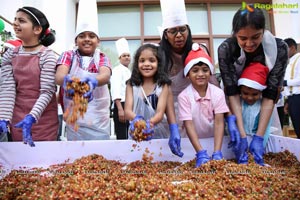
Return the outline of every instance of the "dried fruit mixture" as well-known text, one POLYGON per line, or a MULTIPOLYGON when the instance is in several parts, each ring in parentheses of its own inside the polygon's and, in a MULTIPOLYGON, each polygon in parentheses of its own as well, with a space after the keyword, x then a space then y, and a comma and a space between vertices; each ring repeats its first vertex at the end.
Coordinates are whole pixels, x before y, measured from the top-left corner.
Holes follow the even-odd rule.
POLYGON ((69 96, 66 93, 67 97, 73 98, 72 99, 72 101, 66 109, 63 116, 66 123, 74 126, 74 130, 77 131, 79 127, 77 123, 77 121, 79 117, 83 117, 87 110, 88 104, 88 98, 83 97, 83 93, 84 95, 89 89, 89 84, 80 82, 80 79, 76 77, 72 77, 72 82, 68 83, 67 84, 66 89, 68 90, 73 89, 75 93, 71 95, 73 96, 69 96))
MULTIPOLYGON (((288 199, 300 199, 300 164, 296 157, 287 151, 279 153, 269 153, 265 155, 265 162, 273 167, 262 167, 255 164, 251 159, 248 165, 238 165, 232 160, 211 161, 198 168, 194 169, 195 159, 186 163, 163 161, 165 162, 153 162, 144 154, 142 160, 126 164, 111 160, 106 159, 100 155, 93 154, 76 160, 72 163, 66 163, 52 166, 47 169, 33 169, 26 171, 21 169, 12 171, 0 181, 0 199, 126 199, 130 200, 135 199, 248 199, 288 199)), ((149 156, 153 156, 148 151, 144 152, 149 156)))

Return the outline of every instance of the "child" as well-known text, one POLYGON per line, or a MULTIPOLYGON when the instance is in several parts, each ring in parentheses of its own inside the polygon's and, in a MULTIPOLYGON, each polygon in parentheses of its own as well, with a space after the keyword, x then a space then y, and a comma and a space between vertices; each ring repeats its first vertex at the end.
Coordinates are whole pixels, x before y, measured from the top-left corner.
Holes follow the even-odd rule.
MULTIPOLYGON (((259 120, 260 116, 261 105, 262 99, 262 91, 267 87, 266 82, 268 75, 269 71, 268 67, 265 66, 257 62, 253 62, 248 65, 243 71, 238 81, 238 85, 240 88, 241 99, 242 111, 242 116, 243 120, 244 128, 247 134, 252 136, 257 139, 263 140, 263 146, 265 149, 271 130, 271 125, 274 119, 276 120, 275 115, 277 118, 277 125, 274 126, 281 130, 280 126, 280 122, 277 115, 274 113, 275 109, 274 108, 273 113, 269 121, 265 132, 264 137, 258 136, 256 134, 258 127, 259 120)), ((240 153, 242 157, 236 158, 247 161, 248 157, 247 152, 248 146, 246 145, 245 151, 240 153)), ((263 160, 257 164, 264 165, 263 160)), ((251 147, 250 147, 249 151, 253 154, 251 147)), ((261 151, 265 151, 262 148, 261 151)), ((244 139, 242 137, 241 141, 244 139)))
POLYGON ((98 33, 97 10, 96 0, 90 0, 86 1, 80 0, 79 5, 77 27, 75 39, 75 42, 78 48, 74 50, 70 50, 63 53, 57 62, 56 83, 64 87, 64 97, 63 101, 65 111, 68 107, 72 100, 66 97, 66 93, 70 93, 73 91, 66 90, 66 84, 72 82, 71 76, 80 78, 81 83, 88 83, 91 89, 83 95, 88 98, 89 100, 87 110, 83 117, 78 119, 77 122, 79 126, 78 130, 70 124, 66 125, 67 140, 102 140, 109 139, 110 131, 109 106, 110 106, 110 96, 107 84, 108 84, 111 75, 111 71, 109 59, 97 49, 100 41, 98 33), (86 15, 87 12, 91 15, 86 15))
POLYGON ((3 81, 0 86, 0 105, 1 109, 0 114, 0 123, 6 125, 10 124, 13 141, 23 141, 31 146, 35 146, 33 140, 38 141, 53 140, 57 140, 58 121, 56 95, 55 74, 55 68, 56 58, 54 52, 46 47, 52 44, 56 40, 49 28, 49 23, 45 15, 37 9, 32 7, 24 7, 17 10, 13 25, 14 30, 17 37, 22 40, 22 45, 15 48, 9 48, 4 55, 1 69, 2 73, 3 81))
POLYGON ((198 46, 195 42, 185 61, 184 75, 190 79, 191 84, 178 95, 179 120, 183 121, 184 126, 186 129, 187 134, 196 152, 196 168, 207 162, 211 159, 206 150, 204 150, 199 141, 200 138, 214 137, 214 152, 212 155, 212 160, 219 160, 223 158, 221 150, 222 143, 224 132, 224 114, 230 111, 229 110, 226 104, 224 92, 219 88, 213 85, 208 82, 212 73, 213 73, 214 68, 212 64, 211 59, 208 54, 198 46))
POLYGON ((125 115, 127 120, 136 121, 142 115, 144 119, 149 120, 150 127, 154 127, 154 134, 152 138, 169 138, 167 126, 163 124, 167 124, 164 115, 166 109, 167 99, 169 88, 171 82, 167 75, 163 70, 163 68, 161 65, 162 60, 157 46, 153 44, 143 44, 137 51, 134 58, 133 68, 131 78, 128 80, 126 88, 125 115))

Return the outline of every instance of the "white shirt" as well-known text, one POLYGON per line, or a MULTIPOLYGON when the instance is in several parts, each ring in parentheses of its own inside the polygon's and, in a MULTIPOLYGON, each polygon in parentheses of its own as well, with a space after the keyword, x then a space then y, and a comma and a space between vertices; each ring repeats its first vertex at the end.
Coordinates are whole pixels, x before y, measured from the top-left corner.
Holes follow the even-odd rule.
POLYGON ((287 85, 288 86, 284 87, 284 95, 287 96, 293 95, 296 94, 300 94, 300 53, 296 53, 296 54, 292 56, 289 60, 289 63, 286 69, 284 80, 287 80, 287 85), (292 79, 291 80, 292 66, 294 63, 294 75, 292 79), (292 86, 292 93, 290 93, 290 86, 292 86), (296 64, 295 62, 296 60, 296 64))
POLYGON ((117 65, 119 66, 114 67, 112 71, 112 75, 110 79, 111 87, 111 92, 112 100, 121 99, 121 102, 125 102, 126 83, 126 82, 131 76, 131 71, 125 66, 121 64, 117 65))

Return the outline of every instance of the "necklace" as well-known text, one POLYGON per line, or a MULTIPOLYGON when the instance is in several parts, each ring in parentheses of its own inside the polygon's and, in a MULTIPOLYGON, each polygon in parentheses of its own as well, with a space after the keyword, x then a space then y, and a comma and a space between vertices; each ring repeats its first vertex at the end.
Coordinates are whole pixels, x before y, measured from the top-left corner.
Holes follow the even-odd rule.
POLYGON ((30 46, 24 46, 23 44, 23 47, 24 49, 28 48, 32 48, 36 47, 40 45, 40 43, 38 43, 38 44, 30 46))

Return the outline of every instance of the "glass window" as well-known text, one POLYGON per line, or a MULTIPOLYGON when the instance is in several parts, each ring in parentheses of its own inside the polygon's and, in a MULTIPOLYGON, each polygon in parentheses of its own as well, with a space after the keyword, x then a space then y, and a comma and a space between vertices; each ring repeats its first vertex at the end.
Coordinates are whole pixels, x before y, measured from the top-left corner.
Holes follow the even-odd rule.
POLYGON ((221 5, 213 4, 211 6, 212 30, 213 34, 228 34, 230 35, 232 31, 232 23, 233 17, 234 15, 241 6, 240 4, 225 5, 221 5))
POLYGON ((158 26, 162 26, 162 17, 161 10, 159 5, 145 5, 144 8, 144 32, 145 36, 154 36, 159 35, 158 26))
POLYGON ((107 37, 130 36, 138 36, 141 34, 140 31, 140 11, 139 6, 108 6, 102 7, 98 6, 98 11, 99 29, 100 37, 107 37))
MULTIPOLYGON (((115 45, 115 41, 101 41, 100 44, 100 50, 108 57, 109 57, 112 67, 112 68, 117 65, 119 64, 119 62, 117 50, 115 45)), ((141 41, 139 40, 128 40, 129 48, 131 55, 131 63, 133 62, 134 56, 134 55, 136 51, 140 46, 141 45, 141 41)))
POLYGON ((205 4, 188 4, 190 5, 186 5, 186 10, 188 21, 188 23, 191 29, 191 31, 193 35, 198 34, 207 34, 209 33, 208 28, 207 9, 205 4))
POLYGON ((218 48, 220 45, 226 38, 217 38, 213 39, 213 44, 214 58, 214 63, 217 64, 218 62, 218 48))

